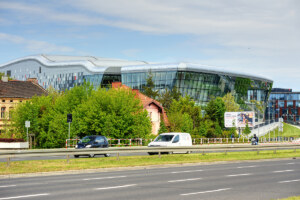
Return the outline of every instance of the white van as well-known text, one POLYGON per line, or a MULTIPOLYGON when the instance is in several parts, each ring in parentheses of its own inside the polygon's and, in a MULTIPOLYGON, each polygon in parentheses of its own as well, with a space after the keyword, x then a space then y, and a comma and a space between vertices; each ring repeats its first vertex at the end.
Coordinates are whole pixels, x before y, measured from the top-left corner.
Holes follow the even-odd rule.
MULTIPOLYGON (((154 141, 148 144, 148 147, 166 147, 185 146, 192 146, 192 139, 190 134, 188 133, 173 132, 169 133, 163 133, 157 136, 154 141)), ((149 152, 150 155, 155 154, 157 154, 158 153, 149 152)), ((187 153, 189 153, 188 151, 187 153)))

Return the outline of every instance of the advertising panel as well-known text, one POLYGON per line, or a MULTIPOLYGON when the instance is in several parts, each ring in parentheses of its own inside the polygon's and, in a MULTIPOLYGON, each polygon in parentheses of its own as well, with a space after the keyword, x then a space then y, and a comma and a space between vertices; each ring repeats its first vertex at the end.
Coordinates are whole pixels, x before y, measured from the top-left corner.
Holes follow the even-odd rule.
POLYGON ((237 112, 225 112, 224 117, 224 126, 227 127, 236 127, 237 121, 236 123, 237 119, 237 112))
POLYGON ((254 116, 255 118, 254 112, 238 112, 237 117, 237 127, 246 127, 247 122, 249 127, 253 127, 254 125, 254 121, 255 123, 254 116))
POLYGON ((255 116, 254 112, 248 112, 244 111, 246 112, 225 112, 224 117, 224 123, 225 127, 246 127, 247 122, 248 124, 248 126, 251 127, 255 126, 255 116))

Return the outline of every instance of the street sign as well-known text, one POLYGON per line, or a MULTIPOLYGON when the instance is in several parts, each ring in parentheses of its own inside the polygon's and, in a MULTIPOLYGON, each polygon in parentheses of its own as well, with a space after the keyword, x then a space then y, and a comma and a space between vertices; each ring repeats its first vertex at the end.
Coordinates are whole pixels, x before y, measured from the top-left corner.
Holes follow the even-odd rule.
POLYGON ((28 128, 30 127, 30 121, 25 121, 25 127, 28 128))
POLYGON ((67 114, 67 121, 68 123, 72 122, 72 114, 67 114))

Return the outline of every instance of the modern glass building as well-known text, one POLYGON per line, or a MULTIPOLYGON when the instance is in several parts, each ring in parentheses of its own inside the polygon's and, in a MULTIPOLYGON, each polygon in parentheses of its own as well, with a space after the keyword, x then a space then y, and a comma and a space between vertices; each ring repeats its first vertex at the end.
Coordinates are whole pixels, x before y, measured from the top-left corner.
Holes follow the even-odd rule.
POLYGON ((266 112, 266 119, 274 120, 278 121, 278 118, 283 118, 284 122, 296 124, 300 124, 300 92, 292 92, 292 89, 288 89, 274 88, 271 93, 270 96, 267 109, 266 112))
POLYGON ((88 81, 96 87, 100 86, 106 87, 113 82, 121 82, 129 87, 143 91, 143 86, 145 86, 148 75, 151 73, 155 84, 155 89, 162 93, 167 89, 172 90, 175 86, 184 95, 189 95, 200 105, 205 105, 212 96, 223 96, 229 92, 233 93, 237 100, 244 103, 244 110, 253 110, 253 101, 259 102, 264 106, 266 105, 272 86, 273 81, 267 78, 234 72, 227 71, 214 67, 197 64, 183 63, 159 64, 155 64, 142 61, 128 61, 116 59, 111 59, 95 57, 61 56, 38 55, 18 59, 2 65, 0 65, 0 71, 18 80, 25 80, 29 78, 36 78, 39 84, 46 89, 50 87, 61 91, 72 88, 77 84, 81 85, 84 81, 88 81))

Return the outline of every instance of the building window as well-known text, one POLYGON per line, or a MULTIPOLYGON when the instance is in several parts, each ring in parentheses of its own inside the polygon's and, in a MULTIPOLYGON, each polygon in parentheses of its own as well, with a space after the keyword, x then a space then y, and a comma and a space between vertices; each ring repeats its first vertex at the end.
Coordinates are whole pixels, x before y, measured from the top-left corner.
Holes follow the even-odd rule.
POLYGON ((5 107, 1 107, 1 118, 4 119, 5 117, 5 110, 6 108, 5 107))
POLYGON ((10 77, 11 75, 11 70, 8 70, 7 72, 7 76, 10 77))
POLYGON ((10 100, 10 102, 13 102, 13 100, 10 100))
POLYGON ((41 67, 39 67, 39 73, 41 73, 41 67))
POLYGON ((5 100, 2 100, 3 103, 5 103, 5 100))

